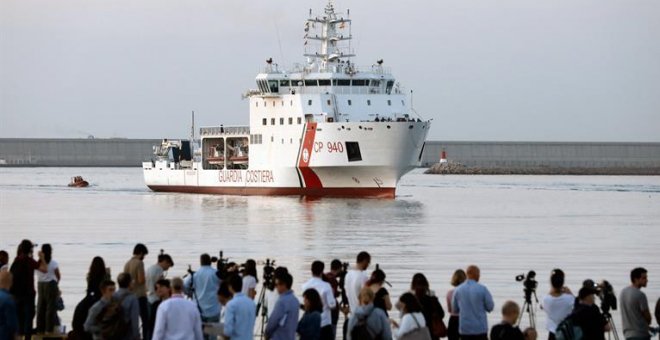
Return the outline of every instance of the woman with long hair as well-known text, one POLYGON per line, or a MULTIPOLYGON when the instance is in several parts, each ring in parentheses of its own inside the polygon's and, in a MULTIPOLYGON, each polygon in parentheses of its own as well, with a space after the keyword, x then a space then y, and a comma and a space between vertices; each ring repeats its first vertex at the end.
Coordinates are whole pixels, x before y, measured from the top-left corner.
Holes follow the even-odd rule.
POLYGON ((395 330, 394 333, 394 338, 399 339, 412 332, 420 328, 424 328, 427 325, 422 311, 422 307, 416 297, 411 293, 404 293, 399 299, 397 306, 401 313, 401 320, 399 325, 395 320, 391 320, 392 325, 395 330))
POLYGON ((110 279, 110 275, 107 270, 103 258, 96 256, 91 262, 89 270, 87 274, 87 293, 92 295, 99 300, 101 296, 100 287, 101 282, 107 279, 110 279))
POLYGON ((316 290, 312 288, 309 288, 303 294, 303 303, 304 313, 297 326, 297 332, 300 336, 300 340, 319 340, 321 331, 321 315, 323 308, 323 304, 320 296, 316 290))
POLYGON ((441 331, 439 330, 434 330, 433 327, 440 327, 439 325, 444 317, 445 313, 438 299, 430 288, 430 285, 426 277, 421 273, 417 273, 412 277, 411 287, 411 291, 420 303, 425 321, 432 339, 438 339, 441 337, 436 333, 441 331))
POLYGON ((541 307, 547 315, 546 322, 546 328, 549 334, 548 339, 553 340, 555 339, 555 332, 558 325, 563 320, 572 312, 574 304, 575 298, 567 287, 564 286, 565 276, 564 272, 560 269, 553 269, 550 278, 551 289, 547 295, 543 297, 541 307))
POLYGON ((59 325, 59 320, 57 314, 57 302, 59 295, 58 283, 61 278, 58 262, 52 259, 52 254, 53 250, 51 244, 43 244, 41 250, 45 262, 48 270, 44 273, 37 271, 38 290, 37 313, 37 334, 49 333, 53 331, 54 327, 59 325))
POLYGON ((450 282, 453 288, 448 291, 446 295, 447 309, 450 315, 447 332, 448 340, 459 340, 459 315, 455 312, 453 307, 451 303, 453 298, 453 294, 455 289, 464 282, 467 278, 465 271, 462 269, 457 269, 453 274, 450 282))
POLYGON ((384 286, 386 276, 383 270, 377 269, 372 272, 370 279, 366 282, 365 286, 370 288, 374 292, 375 296, 373 304, 375 308, 381 308, 385 313, 385 315, 388 315, 388 311, 392 309, 392 305, 389 294, 387 290, 384 286))
POLYGON ((242 287, 242 293, 251 299, 254 300, 256 296, 256 290, 258 281, 257 276, 256 261, 252 259, 248 259, 244 265, 244 268, 242 272, 243 276, 242 277, 243 282, 242 287))

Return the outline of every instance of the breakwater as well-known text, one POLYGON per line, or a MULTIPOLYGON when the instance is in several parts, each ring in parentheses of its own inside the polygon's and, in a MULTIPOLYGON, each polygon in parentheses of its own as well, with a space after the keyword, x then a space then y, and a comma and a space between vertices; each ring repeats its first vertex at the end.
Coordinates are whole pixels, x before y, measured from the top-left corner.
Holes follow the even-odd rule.
POLYGON ((422 159, 422 166, 431 168, 429 173, 454 174, 560 174, 583 175, 660 175, 660 143, 587 142, 484 142, 428 141, 422 159), (448 163, 438 164, 444 149, 448 163))
MULTIPOLYGON (((429 167, 439 162, 441 151, 445 149, 448 160, 462 165, 463 172, 453 173, 531 173, 565 173, 569 171, 587 174, 658 174, 660 170, 660 143, 577 142, 514 142, 456 141, 427 141, 422 160, 422 166, 429 167)), ((24 138, 0 138, 0 166, 103 167, 139 167, 142 161, 150 159, 152 155, 152 146, 160 143, 159 139, 46 139, 24 138)))

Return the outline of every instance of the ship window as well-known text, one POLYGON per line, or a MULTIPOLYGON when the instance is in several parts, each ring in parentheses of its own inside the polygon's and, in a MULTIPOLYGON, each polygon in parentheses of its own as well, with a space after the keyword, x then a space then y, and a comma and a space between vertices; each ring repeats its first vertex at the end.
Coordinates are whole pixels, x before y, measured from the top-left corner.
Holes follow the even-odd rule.
POLYGON ((267 102, 265 101, 263 103, 265 108, 266 106, 267 108, 267 102))
POLYGON ((362 160, 359 144, 358 142, 354 142, 348 141, 346 142, 345 142, 348 159, 349 162, 360 161, 362 160))
POLYGON ((308 100, 308 105, 311 106, 312 104, 312 100, 310 100, 312 99, 308 100))
POLYGON ((290 85, 290 80, 280 80, 280 86, 283 87, 289 87, 290 85))
POLYGON ((304 83, 306 87, 317 86, 318 86, 317 80, 315 79, 311 80, 307 79, 309 80, 305 80, 304 83))
POLYGON ((284 118, 280 118, 280 125, 284 125, 284 118))
POLYGON ((367 100, 367 105, 370 106, 371 104, 371 100, 367 100))
POLYGON ((293 125, 293 118, 291 117, 288 118, 288 123, 289 125, 293 125))
POLYGON ((258 101, 255 101, 255 106, 258 107, 259 105, 258 106, 258 101))
POLYGON ((333 105, 332 104, 330 99, 327 100, 327 105, 329 106, 333 105))
POLYGON ((351 82, 351 80, 349 79, 339 79, 338 81, 338 85, 341 86, 350 86, 351 82))
POLYGON ((348 99, 348 101, 347 101, 349 106, 352 105, 352 100, 348 99))
POLYGON ((360 79, 353 79, 352 81, 352 85, 355 86, 367 86, 368 84, 368 80, 360 79))
POLYGON ((262 121, 262 125, 267 125, 267 118, 263 118, 262 121))
POLYGON ((374 87, 379 87, 380 85, 380 80, 371 80, 371 86, 374 87))
POLYGON ((273 107, 277 106, 276 105, 276 103, 274 100, 273 102, 273 107))
POLYGON ((290 106, 293 106, 293 100, 290 101, 290 106))
POLYGON ((389 94, 391 93, 392 88, 394 84, 394 81, 391 80, 387 82, 386 93, 389 94))
POLYGON ((390 105, 391 107, 391 100, 388 99, 387 102, 389 107, 390 105))
POLYGON ((337 86, 338 85, 338 81, 339 80, 336 79, 332 80, 332 84, 333 86, 337 86))
POLYGON ((271 125, 275 125, 275 118, 271 118, 271 125))
POLYGON ((403 100, 401 100, 402 105, 405 106, 405 101, 403 100))
POLYGON ((302 124, 302 118, 300 117, 297 118, 297 123, 298 125, 302 124))
POLYGON ((284 101, 282 99, 281 104, 283 107, 284 105, 284 101))
POLYGON ((318 80, 319 87, 320 86, 330 86, 331 84, 331 80, 329 79, 322 79, 318 80))
POLYGON ((269 80, 268 83, 270 91, 270 92, 274 93, 278 93, 279 91, 279 84, 277 80, 269 80))

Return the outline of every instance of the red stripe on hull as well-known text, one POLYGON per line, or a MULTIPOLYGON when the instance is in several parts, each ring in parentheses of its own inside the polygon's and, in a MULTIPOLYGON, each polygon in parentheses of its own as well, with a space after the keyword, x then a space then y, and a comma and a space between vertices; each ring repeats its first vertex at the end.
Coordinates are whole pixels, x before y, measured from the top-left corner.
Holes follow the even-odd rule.
POLYGON ((320 180, 320 179, 314 171, 308 167, 311 160, 316 132, 317 123, 311 122, 313 123, 307 123, 302 145, 301 154, 299 157, 298 167, 302 176, 303 176, 305 187, 312 189, 317 189, 324 188, 320 180))
POLYGON ((185 186, 153 185, 148 187, 152 190, 158 192, 171 192, 186 193, 209 194, 250 196, 254 195, 267 196, 301 196, 324 197, 360 197, 383 198, 395 198, 395 188, 296 188, 298 187, 286 188, 254 187, 215 187, 185 186))

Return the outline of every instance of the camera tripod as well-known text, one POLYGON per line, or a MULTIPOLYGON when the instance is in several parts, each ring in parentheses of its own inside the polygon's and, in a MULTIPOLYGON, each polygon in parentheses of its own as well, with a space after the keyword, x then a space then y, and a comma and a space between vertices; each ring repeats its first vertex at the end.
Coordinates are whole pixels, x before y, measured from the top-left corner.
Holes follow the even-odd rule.
POLYGON ((265 294, 268 289, 266 282, 262 286, 262 290, 261 290, 257 304, 256 313, 257 318, 261 314, 261 321, 259 333, 259 338, 262 339, 265 337, 265 332, 268 321, 268 307, 265 294))
POLYGON ((619 338, 617 330, 614 322, 611 315, 608 311, 603 311, 603 315, 607 323, 610 327, 610 331, 608 333, 607 331, 608 336, 608 340, 609 339, 619 340, 619 338))
POLYGON ((525 313, 527 313, 529 320, 529 326, 534 329, 536 329, 535 320, 536 314, 535 316, 535 312, 534 301, 537 306, 539 304, 538 299, 535 290, 532 290, 525 287, 524 291, 525 295, 524 300, 518 320, 517 324, 520 325, 521 322, 525 313), (534 298, 532 301, 532 294, 534 298))

